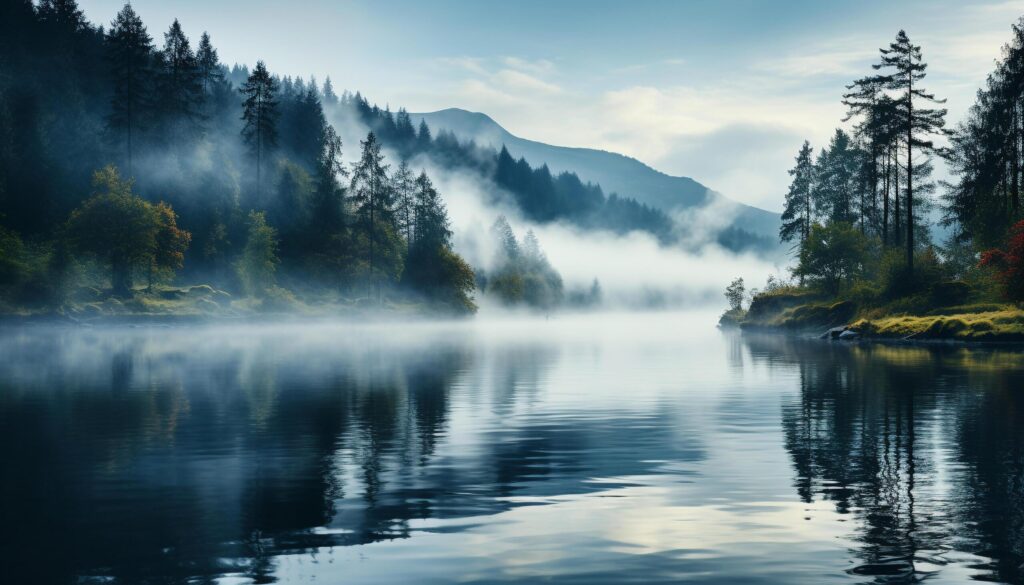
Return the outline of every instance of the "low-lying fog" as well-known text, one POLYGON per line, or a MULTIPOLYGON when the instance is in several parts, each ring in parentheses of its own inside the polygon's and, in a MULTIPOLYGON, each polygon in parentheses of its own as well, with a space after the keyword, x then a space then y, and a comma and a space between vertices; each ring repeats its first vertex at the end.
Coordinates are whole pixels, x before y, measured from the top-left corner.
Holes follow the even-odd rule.
MULTIPOLYGON (((601 231, 586 230, 560 223, 536 224, 523 218, 514 206, 500 204, 500 188, 474 174, 446 169, 421 156, 408 161, 414 171, 425 169, 445 200, 452 223, 456 251, 474 266, 489 269, 495 255, 495 243, 489 231, 499 216, 505 215, 521 241, 529 229, 533 230, 552 265, 561 275, 567 292, 588 290, 596 277, 601 285, 603 308, 614 310, 657 307, 668 308, 693 307, 724 308, 723 290, 735 277, 743 276, 751 286, 760 286, 772 274, 779 275, 787 272, 777 255, 736 254, 719 246, 715 240, 716 232, 732 223, 731 210, 726 206, 711 206, 674 214, 682 244, 663 246, 650 234, 638 232, 622 235, 601 231)), ((331 120, 343 138, 345 158, 352 162, 359 152, 359 140, 365 138, 368 129, 348 116, 336 111, 331 120)), ((482 313, 499 310, 478 293, 482 313)), ((388 161, 395 169, 399 156, 386 151, 388 161)), ((544 161, 529 161, 537 166, 544 161)))

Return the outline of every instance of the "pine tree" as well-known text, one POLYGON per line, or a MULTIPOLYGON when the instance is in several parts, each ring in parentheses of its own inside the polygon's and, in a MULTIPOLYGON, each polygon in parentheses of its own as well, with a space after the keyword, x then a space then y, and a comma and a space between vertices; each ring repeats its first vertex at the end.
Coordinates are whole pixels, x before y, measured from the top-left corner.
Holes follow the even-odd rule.
POLYGON ((425 152, 429 150, 431 146, 432 140, 431 132, 425 120, 421 119, 418 130, 416 141, 416 150, 419 152, 425 152))
POLYGON ((40 0, 37 12, 42 23, 63 32, 77 33, 89 27, 83 13, 77 4, 76 0, 40 0))
POLYGON ((381 152, 381 146, 374 133, 370 131, 365 141, 360 142, 362 150, 360 159, 353 169, 350 187, 350 198, 354 205, 358 226, 367 240, 368 264, 372 283, 375 287, 379 303, 381 298, 381 292, 377 261, 377 248, 386 235, 386 229, 392 222, 391 182, 387 173, 388 167, 381 152))
POLYGON ((796 158, 796 165, 788 172, 792 179, 791 184, 785 198, 785 206, 780 229, 780 242, 795 242, 794 249, 798 254, 802 251, 809 235, 814 213, 814 202, 812 198, 814 187, 814 165, 812 161, 813 151, 809 142, 805 141, 796 158))
POLYGON ((157 94, 156 100, 160 127, 171 137, 171 142, 180 145, 184 139, 197 137, 202 131, 204 95, 199 63, 179 22, 176 18, 164 36, 165 40, 163 49, 158 55, 157 94))
POLYGON ((342 161, 342 143, 333 126, 328 125, 325 129, 321 154, 317 169, 316 199, 313 218, 316 234, 322 242, 341 234, 345 227, 344 208, 344 189, 338 180, 348 177, 348 173, 342 161))
POLYGON ((414 241, 417 246, 432 248, 450 246, 452 233, 445 206, 438 192, 424 171, 416 178, 414 187, 415 229, 414 241))
POLYGON ((242 119, 244 123, 241 135, 256 158, 256 202, 260 201, 262 185, 261 181, 263 162, 269 152, 277 143, 277 132, 278 104, 275 98, 277 90, 277 83, 270 75, 263 61, 259 61, 240 91, 244 97, 242 119))
POLYGON ((855 219, 857 202, 859 195, 857 176, 859 163, 859 154, 849 135, 837 128, 827 148, 821 150, 816 164, 813 200, 819 209, 819 213, 830 221, 853 223, 855 219))
POLYGON ((323 103, 324 103, 332 107, 338 105, 339 101, 338 95, 335 92, 330 76, 327 76, 323 84, 322 91, 323 103))
POLYGON ((403 236, 406 242, 412 244, 416 212, 416 196, 417 192, 412 173, 404 159, 392 177, 395 206, 396 221, 399 231, 403 236))
POLYGON ((145 26, 130 4, 126 4, 112 22, 107 38, 107 47, 113 82, 113 93, 111 101, 111 113, 108 118, 108 127, 112 133, 122 136, 124 141, 128 177, 133 175, 134 144, 146 102, 146 97, 152 78, 151 62, 152 56, 152 39, 148 34, 145 26))
POLYGON ((216 49, 213 47, 208 33, 204 32, 202 36, 196 52, 196 61, 200 83, 203 93, 209 97, 224 80, 224 76, 216 49))
POLYGON ((400 108, 395 119, 395 134, 394 139, 400 152, 408 154, 415 145, 417 138, 416 130, 411 121, 409 114, 404 108, 400 108))
POLYGON ((989 248, 1001 244, 1007 229, 1022 218, 1021 192, 1024 169, 1024 18, 1012 27, 1013 36, 1003 50, 1003 58, 989 76, 985 88, 978 92, 977 101, 951 135, 951 146, 943 153, 956 180, 946 188, 944 224, 954 226, 957 242, 973 241, 980 248, 989 248))
POLYGON ((477 309, 470 292, 475 288, 475 275, 467 263, 450 249, 452 233, 446 208, 442 199, 424 171, 414 180, 415 194, 415 214, 417 227, 409 248, 409 265, 403 277, 403 282, 436 304, 459 313, 471 313, 477 309))
POLYGON ((882 88, 899 93, 895 102, 902 138, 905 142, 906 152, 906 189, 904 193, 906 214, 906 259, 908 274, 912 276, 915 244, 914 151, 929 152, 934 150, 934 143, 925 137, 940 133, 944 125, 945 109, 931 108, 926 105, 945 103, 917 85, 925 78, 927 65, 923 61, 920 46, 911 43, 905 31, 900 30, 895 41, 886 49, 881 49, 881 62, 872 66, 877 70, 892 70, 881 77, 882 88))

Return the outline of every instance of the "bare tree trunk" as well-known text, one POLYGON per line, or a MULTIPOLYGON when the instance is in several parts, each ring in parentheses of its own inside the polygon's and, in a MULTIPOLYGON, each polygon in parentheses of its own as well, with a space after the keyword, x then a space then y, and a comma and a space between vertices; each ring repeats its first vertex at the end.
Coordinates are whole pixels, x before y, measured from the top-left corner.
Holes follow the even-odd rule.
POLYGON ((885 157, 884 186, 882 238, 884 247, 890 245, 889 236, 890 197, 890 188, 891 166, 890 153, 888 147, 885 157))
POLYGON ((913 276, 914 246, 913 188, 913 167, 912 152, 913 130, 912 87, 912 74, 908 74, 908 93, 907 98, 908 104, 907 151, 907 180, 908 182, 906 196, 907 220, 907 238, 906 247, 908 276, 913 276))

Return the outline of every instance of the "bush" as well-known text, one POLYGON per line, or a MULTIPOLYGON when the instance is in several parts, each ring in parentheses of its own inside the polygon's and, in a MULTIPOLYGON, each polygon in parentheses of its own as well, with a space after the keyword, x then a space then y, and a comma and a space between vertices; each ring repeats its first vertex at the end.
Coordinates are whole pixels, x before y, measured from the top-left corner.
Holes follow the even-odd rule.
POLYGON ((821 288, 827 294, 837 294, 844 285, 849 285, 853 280, 864 272, 870 241, 853 224, 838 222, 827 225, 814 224, 811 229, 810 233, 800 253, 799 263, 794 270, 794 274, 821 288))
POLYGON ((895 299, 922 293, 929 293, 946 278, 945 270, 933 247, 929 247, 924 250, 920 251, 915 254, 913 275, 909 273, 903 251, 895 249, 888 250, 883 256, 880 268, 880 277, 884 298, 895 299))
POLYGON ((1018 301, 1024 301, 1024 220, 1014 225, 1010 230, 1006 249, 995 249, 987 251, 982 254, 980 266, 994 268, 996 272, 996 278, 1001 285, 1005 296, 1011 300, 1018 301))
POLYGON ((962 305, 968 302, 971 296, 972 290, 968 283, 961 281, 947 281, 936 283, 931 290, 931 298, 932 304, 939 306, 947 306, 962 305))
POLYGON ((249 216, 249 227, 246 245, 241 257, 236 264, 236 269, 247 293, 254 296, 263 296, 275 282, 275 274, 279 260, 277 255, 278 249, 277 231, 267 224, 264 213, 252 211, 249 216))

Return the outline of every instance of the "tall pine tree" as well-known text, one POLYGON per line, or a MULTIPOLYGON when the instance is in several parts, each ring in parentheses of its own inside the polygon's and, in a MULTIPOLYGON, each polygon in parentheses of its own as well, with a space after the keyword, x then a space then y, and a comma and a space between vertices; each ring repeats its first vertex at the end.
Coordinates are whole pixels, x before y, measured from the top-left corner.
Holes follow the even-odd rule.
POLYGON ((177 19, 175 19, 165 36, 164 46, 158 55, 157 91, 156 102, 159 127, 172 144, 181 146, 185 140, 197 138, 201 133, 203 126, 203 105, 205 99, 199 65, 195 54, 177 19))
POLYGON ((794 250, 798 255, 802 251, 810 232, 810 228, 813 221, 814 207, 813 195, 814 189, 814 175, 813 150, 809 143, 805 141, 796 158, 796 165, 788 171, 792 179, 789 189, 785 197, 785 206, 779 235, 782 242, 794 242, 794 250))
POLYGON ((133 160, 135 144, 152 82, 152 41, 142 20, 127 3, 112 22, 107 38, 107 46, 113 84, 111 103, 111 112, 108 118, 108 128, 117 141, 123 141, 128 178, 133 177, 133 160))
POLYGON ((277 82, 270 75, 263 61, 259 61, 240 91, 244 98, 242 118, 243 122, 242 137, 255 157, 256 179, 256 202, 260 202, 262 189, 262 176, 264 161, 270 150, 277 145, 277 133, 278 104, 276 100, 277 82))
POLYGON ((371 131, 365 140, 360 142, 362 149, 360 159, 353 168, 350 189, 350 198, 354 205, 358 230, 366 242, 368 270, 371 284, 380 302, 382 273, 377 252, 385 252, 389 232, 393 222, 391 181, 387 173, 389 165, 385 163, 380 144, 375 134, 371 131))
POLYGON ((906 150, 906 188, 905 193, 906 259, 908 274, 912 275, 914 267, 915 233, 914 152, 930 152, 934 150, 934 143, 926 137, 941 133, 947 110, 929 107, 929 104, 945 103, 919 86, 925 77, 927 65, 923 60, 920 46, 912 44, 904 30, 900 30, 894 42, 886 49, 881 49, 881 62, 872 66, 877 70, 884 70, 888 72, 881 76, 882 87, 897 94, 895 101, 900 131, 906 150))

